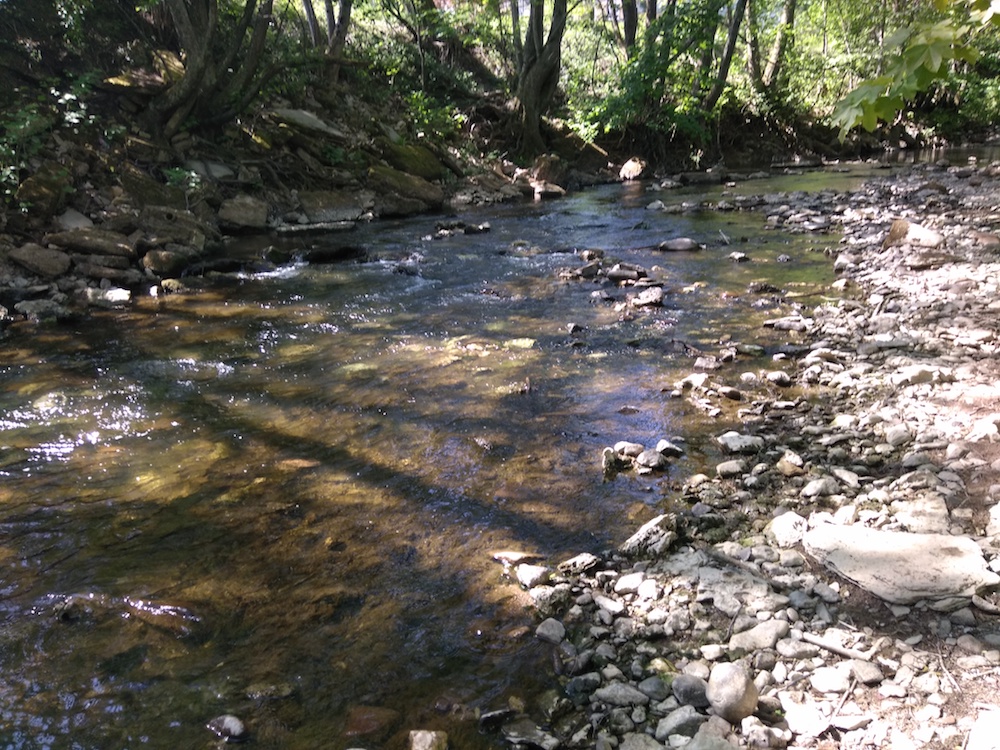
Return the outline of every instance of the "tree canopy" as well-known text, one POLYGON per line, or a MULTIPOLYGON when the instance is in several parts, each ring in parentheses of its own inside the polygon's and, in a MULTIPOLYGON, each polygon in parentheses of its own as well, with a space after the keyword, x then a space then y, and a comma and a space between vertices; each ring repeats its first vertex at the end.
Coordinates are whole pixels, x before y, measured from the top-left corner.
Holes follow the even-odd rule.
POLYGON ((835 125, 839 126, 842 140, 851 128, 860 125, 872 132, 881 121, 890 121, 897 117, 907 104, 937 83, 946 84, 958 80, 958 71, 975 65, 981 59, 981 46, 990 42, 984 37, 1000 28, 1000 5, 992 0, 935 0, 934 7, 937 13, 897 29, 884 43, 886 61, 882 73, 864 81, 837 103, 832 118, 835 125))
POLYGON ((989 128, 1000 119, 1000 48, 996 0, 929 0, 883 4, 849 0, 381 0, 76 0, 2 0, 0 6, 0 90, 6 101, 0 121, 0 182, 9 192, 40 134, 94 117, 86 102, 117 91, 127 98, 134 118, 153 137, 167 143, 181 131, 214 129, 276 99, 301 99, 328 86, 399 101, 414 132, 452 137, 463 127, 473 130, 476 101, 505 102, 493 133, 509 130, 507 152, 527 158, 553 147, 553 122, 591 139, 640 150, 652 158, 674 151, 696 165, 705 154, 717 153, 765 129, 793 143, 805 129, 846 137, 853 126, 905 128, 912 137, 933 138, 989 128))

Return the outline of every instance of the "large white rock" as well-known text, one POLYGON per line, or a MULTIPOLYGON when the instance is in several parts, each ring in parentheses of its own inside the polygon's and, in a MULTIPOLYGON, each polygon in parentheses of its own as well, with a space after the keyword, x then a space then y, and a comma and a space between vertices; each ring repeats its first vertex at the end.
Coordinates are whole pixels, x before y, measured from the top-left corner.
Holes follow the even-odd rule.
POLYGON ((904 219, 895 219, 892 223, 883 244, 883 248, 904 244, 914 245, 919 247, 934 248, 940 247, 944 241, 943 235, 935 230, 918 224, 914 224, 904 219))
POLYGON ((758 436, 748 435, 741 434, 735 431, 730 431, 721 435, 716 438, 717 442, 729 453, 734 454, 750 454, 759 452, 765 447, 765 443, 764 439, 758 436))
POLYGON ((898 604, 909 604, 924 599, 932 600, 955 596, 971 596, 986 587, 1000 583, 1000 576, 988 569, 979 546, 969 538, 938 534, 918 534, 877 530, 864 527, 822 524, 806 532, 803 541, 806 551, 827 567, 888 602, 898 604))
POLYGON ((774 518, 765 529, 765 536, 773 541, 779 548, 788 548, 800 543, 807 529, 808 523, 805 518, 793 512, 786 512, 774 518))

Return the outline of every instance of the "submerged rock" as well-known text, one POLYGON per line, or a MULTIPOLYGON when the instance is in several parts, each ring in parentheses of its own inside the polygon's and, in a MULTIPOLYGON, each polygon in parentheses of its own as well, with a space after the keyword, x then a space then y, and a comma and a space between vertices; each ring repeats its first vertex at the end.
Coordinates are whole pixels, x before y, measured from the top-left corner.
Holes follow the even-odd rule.
POLYGON ((207 728, 228 743, 238 743, 243 742, 249 739, 249 735, 243 722, 236 716, 230 714, 226 714, 215 718, 207 723, 207 728))

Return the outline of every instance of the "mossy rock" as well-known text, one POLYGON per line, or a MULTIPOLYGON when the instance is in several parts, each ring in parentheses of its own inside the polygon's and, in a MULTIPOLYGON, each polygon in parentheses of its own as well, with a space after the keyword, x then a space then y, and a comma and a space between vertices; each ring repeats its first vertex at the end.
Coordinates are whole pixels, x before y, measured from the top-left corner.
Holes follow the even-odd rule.
POLYGON ((15 200, 27 210, 29 215, 48 220, 65 207, 67 198, 74 190, 72 177, 65 167, 57 163, 48 163, 22 182, 16 191, 15 200))
POLYGON ((392 167, 406 173, 417 176, 430 181, 443 178, 448 171, 440 161, 428 148, 418 145, 406 145, 386 143, 384 147, 384 154, 386 159, 392 167))
POLYGON ((394 193, 404 198, 416 199, 431 208, 440 207, 444 199, 444 194, 441 188, 418 176, 389 167, 377 165, 370 168, 368 176, 370 184, 379 192, 389 192, 394 193))
POLYGON ((126 168, 121 175, 121 182, 131 202, 138 207, 153 206, 165 206, 177 209, 185 209, 187 204, 185 193, 181 188, 163 184, 137 169, 131 168, 126 168))

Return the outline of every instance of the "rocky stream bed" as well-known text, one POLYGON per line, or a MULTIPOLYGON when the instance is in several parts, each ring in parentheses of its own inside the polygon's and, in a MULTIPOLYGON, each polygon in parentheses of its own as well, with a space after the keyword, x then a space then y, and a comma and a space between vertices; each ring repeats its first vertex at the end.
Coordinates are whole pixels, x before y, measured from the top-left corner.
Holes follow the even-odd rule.
MULTIPOLYGON (((997 317, 1000 287, 1000 166, 936 164, 895 172, 856 191, 723 196, 682 210, 753 211, 774 230, 823 233, 842 227, 839 244, 831 237, 830 261, 839 273, 837 301, 768 321, 789 340, 768 371, 743 371, 733 343, 702 359, 687 378, 663 388, 712 414, 737 406, 741 429, 720 431, 719 444, 731 456, 710 475, 687 476, 681 493, 618 549, 547 564, 508 551, 497 558, 526 591, 539 616, 535 636, 551 646, 552 689, 538 701, 504 706, 469 719, 515 748, 660 748, 992 748, 1000 735, 1000 631, 995 591, 1000 585, 1000 514, 996 510, 1000 408, 997 317)), ((139 211, 118 212, 97 228, 69 213, 60 231, 6 252, 0 280, 9 335, 29 335, 32 322, 78 314, 79 305, 125 305, 134 288, 183 292, 178 270, 227 271, 227 264, 206 254, 220 240, 216 223, 181 210, 148 206, 139 211)), ((625 286, 635 307, 662 302, 661 285, 609 258, 585 258, 565 275, 569 283, 625 286)), ((604 472, 653 471, 683 446, 666 439, 659 446, 610 445, 603 457, 604 472)), ((328 194, 324 210, 292 227, 362 220, 375 198, 342 206, 328 194)), ((267 224, 268 206, 236 197, 222 206, 225 227, 267 224)), ((221 716, 209 726, 223 740, 242 740, 247 729, 237 717, 221 716)), ((447 747, 444 733, 415 731, 408 736, 411 748, 447 747)), ((341 258, 347 247, 315 248, 316 260, 341 258)), ((697 246, 680 243, 664 252, 697 252, 697 246)), ((669 210, 651 192, 649 211, 669 210)), ((106 195, 109 210, 120 196, 106 195)))
MULTIPOLYGON (((702 208, 757 211, 770 226, 809 232, 840 224, 844 237, 831 253, 844 299, 768 322, 789 334, 789 347, 770 373, 741 372, 737 363, 695 373, 675 385, 675 397, 695 399, 707 408, 724 399, 741 399, 742 429, 718 436, 732 458, 717 465, 715 476, 691 476, 670 511, 650 521, 618 549, 602 555, 583 554, 551 567, 522 562, 513 569, 540 613, 536 636, 552 645, 553 689, 529 716, 489 715, 510 744, 519 747, 672 748, 991 748, 997 746, 1000 633, 995 592, 1000 581, 1000 517, 996 509, 1000 410, 997 327, 1000 167, 937 163, 874 180, 857 192, 742 197, 702 208)), ((628 444, 606 451, 606 460, 626 466, 628 444)))

